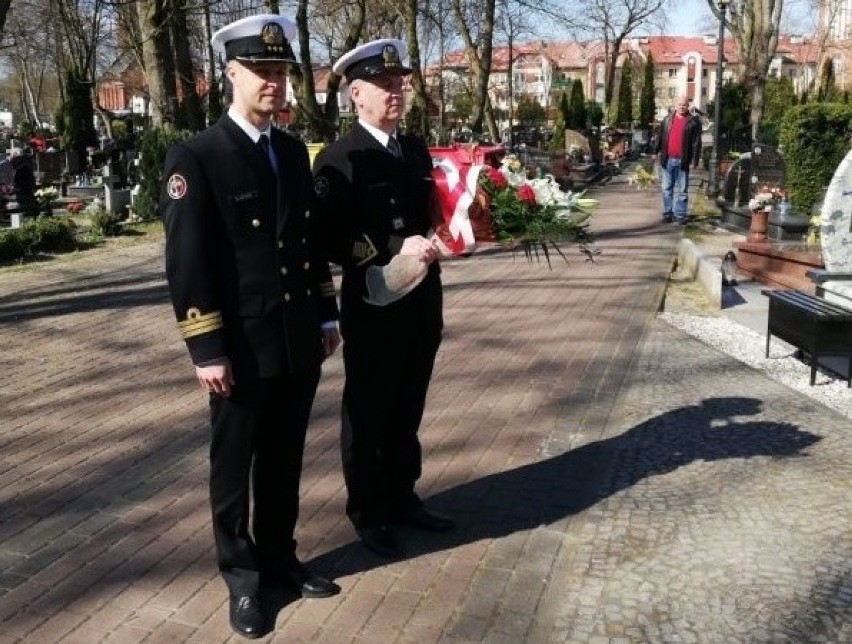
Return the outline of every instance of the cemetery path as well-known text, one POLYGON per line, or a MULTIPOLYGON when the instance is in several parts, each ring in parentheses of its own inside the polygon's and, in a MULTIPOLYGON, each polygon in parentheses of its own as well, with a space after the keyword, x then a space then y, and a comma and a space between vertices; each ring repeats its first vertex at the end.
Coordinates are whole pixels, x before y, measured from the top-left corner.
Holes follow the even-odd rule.
MULTIPOLYGON (((440 537, 402 531, 407 556, 388 564, 363 551, 344 515, 345 497, 337 447, 342 367, 340 353, 327 362, 315 405, 305 458, 298 539, 301 558, 338 580, 344 591, 336 598, 309 601, 272 593, 265 597, 272 642, 776 642, 852 640, 852 545, 852 439, 847 419, 666 323, 657 315, 681 230, 659 224, 658 195, 635 190, 618 177, 595 193, 601 204, 593 222, 601 254, 594 263, 568 246, 568 264, 527 263, 523 256, 504 252, 444 262, 446 331, 422 428, 424 472, 418 489, 431 505, 458 518, 458 530, 440 537)), ((0 642, 237 642, 228 627, 227 593, 215 569, 206 493, 206 401, 196 385, 172 315, 163 278, 161 241, 5 273, 0 288, 3 430, 0 445, 0 642)))

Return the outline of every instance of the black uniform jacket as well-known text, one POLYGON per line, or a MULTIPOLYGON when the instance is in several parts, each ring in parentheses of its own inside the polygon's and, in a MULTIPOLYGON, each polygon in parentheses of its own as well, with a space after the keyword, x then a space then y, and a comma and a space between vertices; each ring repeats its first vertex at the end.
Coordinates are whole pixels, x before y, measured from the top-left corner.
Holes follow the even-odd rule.
POLYGON ((277 158, 280 178, 276 178, 268 159, 244 131, 225 114, 218 123, 185 142, 173 146, 167 154, 160 205, 166 230, 166 271, 177 320, 194 364, 199 365, 227 357, 233 365, 235 379, 265 377, 316 368, 323 359, 321 323, 338 318, 333 282, 312 214, 313 185, 306 146, 273 127, 270 141, 277 158))
MULTIPOLYGON (((431 228, 428 209, 430 196, 434 183, 431 176, 432 162, 424 142, 416 136, 402 135, 398 137, 404 158, 404 163, 394 157, 360 124, 356 123, 350 131, 338 141, 320 152, 314 164, 316 200, 315 211, 320 220, 330 260, 342 266, 344 278, 341 293, 344 335, 347 327, 347 319, 373 306, 362 301, 366 292, 364 273, 370 265, 385 265, 398 253, 405 238, 414 235, 428 235, 431 228)), ((433 262, 426 278, 417 288, 398 302, 381 308, 388 315, 410 308, 429 291, 440 290, 439 263, 433 262)))

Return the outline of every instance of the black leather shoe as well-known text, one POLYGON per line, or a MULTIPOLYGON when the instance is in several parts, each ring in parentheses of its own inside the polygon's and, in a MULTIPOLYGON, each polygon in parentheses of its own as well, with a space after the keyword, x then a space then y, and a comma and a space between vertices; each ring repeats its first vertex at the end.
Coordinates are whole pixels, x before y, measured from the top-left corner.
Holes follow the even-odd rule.
POLYGON ((403 524, 409 525, 418 529, 430 532, 444 532, 449 531, 455 528, 455 522, 448 516, 429 510, 425 506, 422 506, 410 512, 399 516, 397 522, 403 524))
POLYGON ((367 549, 381 556, 393 558, 401 556, 401 550, 397 541, 390 527, 386 525, 378 525, 356 529, 357 533, 363 544, 367 549))
POLYGON ((324 598, 333 596, 339 593, 341 589, 339 585, 325 578, 313 573, 298 561, 284 576, 284 580, 286 584, 300 593, 303 598, 324 598))
POLYGON ((240 596, 234 595, 230 597, 230 622, 234 631, 243 636, 250 639, 254 639, 258 638, 263 634, 264 626, 264 620, 258 599, 252 595, 244 595, 240 596))

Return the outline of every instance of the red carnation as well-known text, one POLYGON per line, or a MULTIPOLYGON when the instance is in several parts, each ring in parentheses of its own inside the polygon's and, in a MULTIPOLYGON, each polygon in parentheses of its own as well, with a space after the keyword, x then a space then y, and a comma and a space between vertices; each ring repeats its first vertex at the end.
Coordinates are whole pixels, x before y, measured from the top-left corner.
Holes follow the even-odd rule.
POLYGON ((497 189, 501 189, 505 188, 508 184, 508 182, 504 175, 497 169, 490 166, 486 168, 488 181, 497 189))
POLYGON ((532 206, 536 205, 536 199, 535 194, 531 186, 527 184, 521 184, 517 189, 516 193, 518 200, 532 206))

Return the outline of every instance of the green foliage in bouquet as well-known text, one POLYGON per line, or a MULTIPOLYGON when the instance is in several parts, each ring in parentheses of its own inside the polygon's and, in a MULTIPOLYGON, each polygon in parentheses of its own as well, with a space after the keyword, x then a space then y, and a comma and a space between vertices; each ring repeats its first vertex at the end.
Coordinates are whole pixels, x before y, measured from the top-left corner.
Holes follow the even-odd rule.
POLYGON ((552 175, 527 180, 523 167, 517 158, 510 155, 504 158, 500 168, 485 167, 480 176, 480 186, 487 197, 494 236, 501 243, 520 246, 530 260, 540 249, 549 263, 549 252, 554 251, 567 261, 559 246, 561 242, 579 242, 583 244, 590 242, 589 219, 597 204, 597 200, 584 197, 582 193, 563 192, 552 175))

